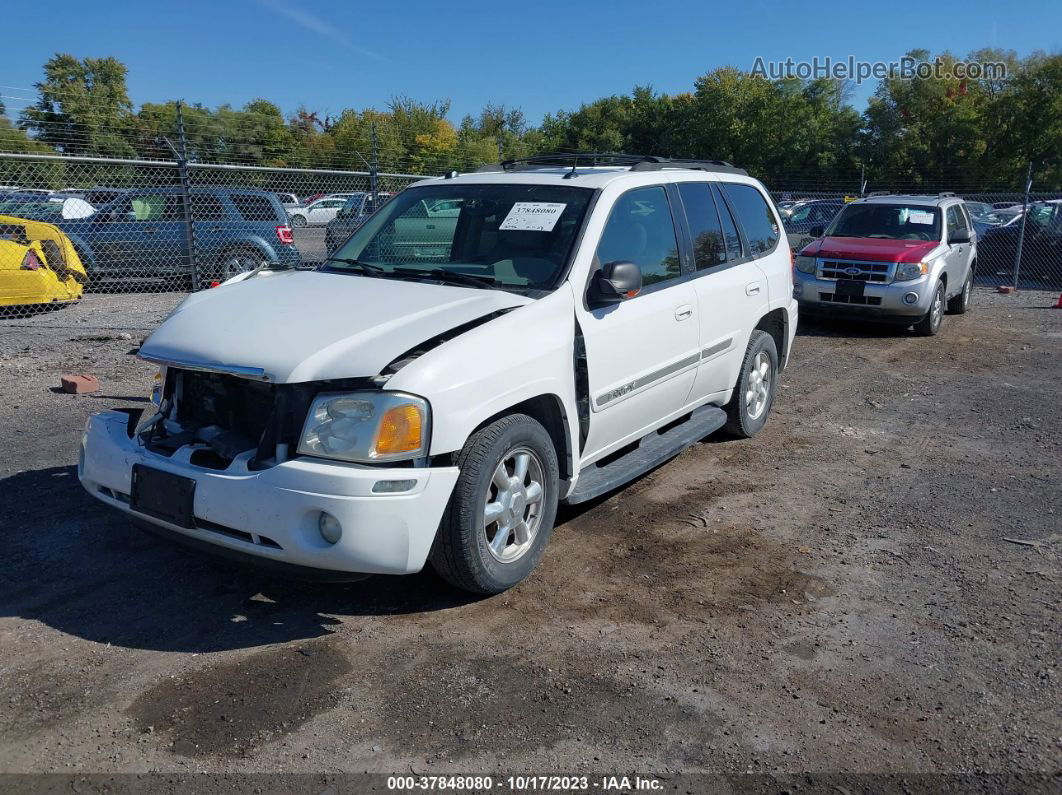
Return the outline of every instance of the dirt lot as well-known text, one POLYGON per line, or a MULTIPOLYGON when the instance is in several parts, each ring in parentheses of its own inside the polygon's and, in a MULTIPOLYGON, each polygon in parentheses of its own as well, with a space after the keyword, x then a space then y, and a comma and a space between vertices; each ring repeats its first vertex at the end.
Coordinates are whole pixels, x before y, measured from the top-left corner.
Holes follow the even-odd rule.
POLYGON ((472 602, 430 574, 336 586, 293 583, 230 567, 148 536, 83 493, 74 472, 76 442, 88 413, 114 405, 142 405, 152 370, 130 352, 176 296, 96 296, 65 312, 0 323, 0 493, 3 536, 0 589, 0 771, 621 772, 671 776, 677 771, 976 773, 1058 771, 1062 762, 1060 568, 1062 497, 1062 310, 1047 309, 1057 297, 1035 292, 1006 297, 978 290, 972 315, 950 319, 937 339, 865 327, 804 324, 769 427, 751 442, 708 440, 619 493, 580 510, 564 509, 542 566, 528 582, 501 596, 472 602), (52 392, 61 371, 93 371, 104 383, 100 395, 77 397, 52 392))

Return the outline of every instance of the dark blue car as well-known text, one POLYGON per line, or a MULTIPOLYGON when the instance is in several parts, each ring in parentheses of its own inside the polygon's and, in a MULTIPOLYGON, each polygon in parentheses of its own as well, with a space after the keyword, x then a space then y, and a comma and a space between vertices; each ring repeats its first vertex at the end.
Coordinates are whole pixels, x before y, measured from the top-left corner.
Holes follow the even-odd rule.
MULTIPOLYGON (((182 193, 178 187, 130 189, 85 219, 52 221, 68 235, 87 269, 92 283, 161 280, 176 286, 186 286, 191 276, 187 228, 182 193)), ((294 266, 302 261, 293 239, 286 212, 275 195, 254 189, 220 188, 192 188, 191 195, 195 259, 201 284, 224 279, 269 261, 294 266)))

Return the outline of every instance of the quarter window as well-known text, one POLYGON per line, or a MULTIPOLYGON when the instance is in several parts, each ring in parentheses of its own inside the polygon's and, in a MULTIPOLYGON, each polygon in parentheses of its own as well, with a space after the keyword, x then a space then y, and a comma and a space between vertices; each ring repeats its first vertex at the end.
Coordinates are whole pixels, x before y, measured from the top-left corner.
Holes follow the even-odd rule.
POLYGON ((726 262, 727 257, 722 228, 716 206, 707 183, 682 182, 678 186, 693 241, 695 263, 698 270, 708 269, 726 262))
POLYGON ((231 194, 231 199, 242 217, 248 221, 277 221, 277 214, 272 203, 266 196, 247 194, 231 194))
POLYGON ((621 196, 612 209, 597 250, 597 257, 600 263, 627 261, 638 265, 642 273, 643 286, 674 279, 682 274, 675 231, 669 204, 664 187, 656 186, 631 190, 621 196))
POLYGON ((780 231, 773 213, 763 196, 757 189, 750 185, 731 183, 724 183, 723 188, 741 223, 753 255, 766 254, 775 248, 780 236, 780 231))

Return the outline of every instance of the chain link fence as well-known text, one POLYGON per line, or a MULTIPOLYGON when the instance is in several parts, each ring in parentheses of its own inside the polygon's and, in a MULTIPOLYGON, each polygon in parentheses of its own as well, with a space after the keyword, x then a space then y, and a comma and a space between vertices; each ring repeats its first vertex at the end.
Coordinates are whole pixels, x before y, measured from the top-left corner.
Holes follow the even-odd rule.
MULTIPOLYGON (((297 267, 315 267, 379 206, 411 182, 421 179, 419 175, 316 169, 284 169, 249 166, 0 153, 0 322, 62 309, 92 294, 123 294, 131 304, 140 293, 199 290, 269 261, 297 267)), ((51 318, 61 324, 61 314, 51 318)))
MULTIPOLYGON (((120 315, 133 316, 148 294, 204 289, 237 273, 274 261, 297 267, 314 267, 336 249, 374 210, 421 175, 321 169, 287 169, 239 165, 0 153, 0 323, 48 313, 48 324, 74 323, 57 310, 82 302, 77 323, 85 323, 85 313, 96 312, 94 323, 122 326, 120 315), (92 296, 110 295, 105 302, 92 296)), ((1023 289, 1062 289, 1062 193, 1018 192, 963 192, 978 238, 978 282, 991 285, 1012 284, 1023 289)), ((860 195, 852 186, 812 185, 793 179, 798 188, 775 184, 769 186, 785 217, 790 246, 797 251, 807 243, 814 226, 826 227, 844 204, 860 195)), ((890 193, 931 193, 924 187, 890 186, 890 193)))

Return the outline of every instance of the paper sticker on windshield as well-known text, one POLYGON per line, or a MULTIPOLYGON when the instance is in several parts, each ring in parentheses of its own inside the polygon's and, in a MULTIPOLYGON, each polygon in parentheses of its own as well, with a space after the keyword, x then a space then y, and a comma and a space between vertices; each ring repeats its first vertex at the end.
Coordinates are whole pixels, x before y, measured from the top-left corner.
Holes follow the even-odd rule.
POLYGON ((933 224, 934 220, 933 214, 930 212, 916 211, 910 211, 908 219, 908 223, 921 224, 933 224))
POLYGON ((534 231, 547 232, 552 231, 557 221, 566 207, 566 203, 534 202, 515 202, 508 214, 499 227, 499 231, 534 231))

